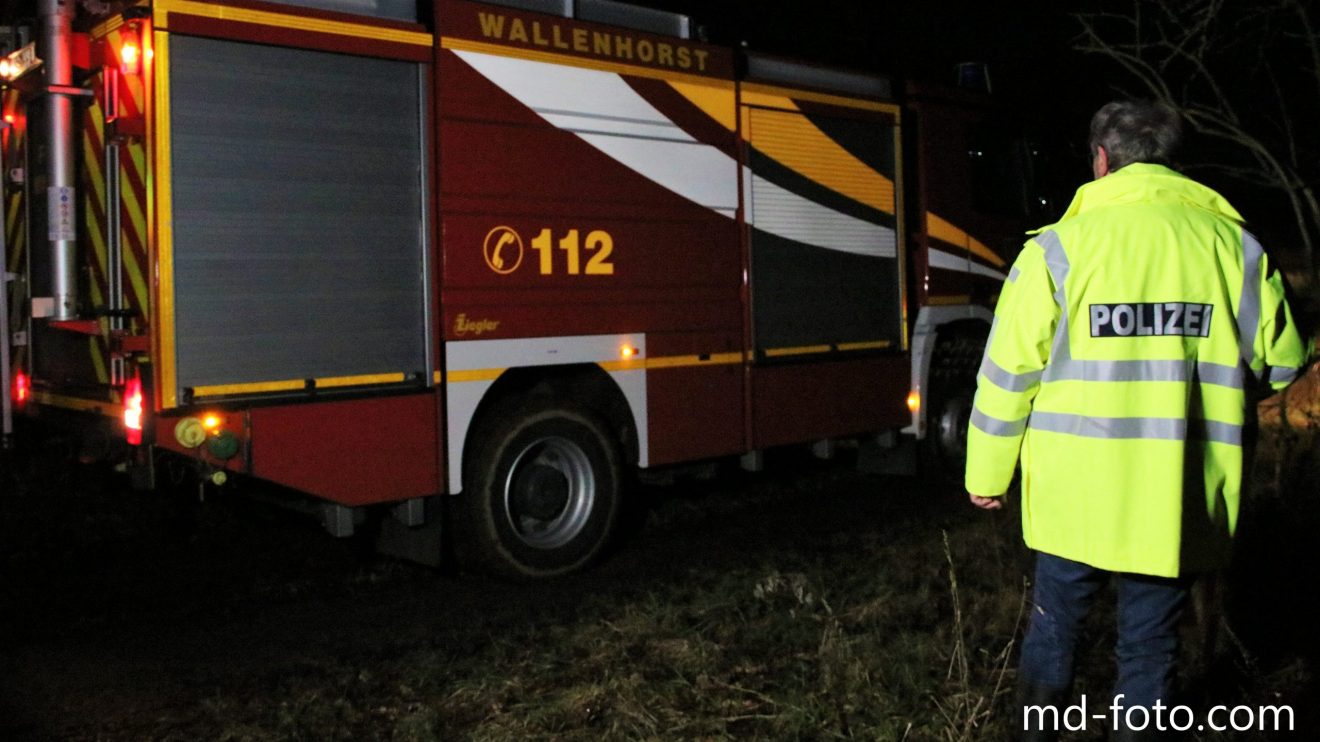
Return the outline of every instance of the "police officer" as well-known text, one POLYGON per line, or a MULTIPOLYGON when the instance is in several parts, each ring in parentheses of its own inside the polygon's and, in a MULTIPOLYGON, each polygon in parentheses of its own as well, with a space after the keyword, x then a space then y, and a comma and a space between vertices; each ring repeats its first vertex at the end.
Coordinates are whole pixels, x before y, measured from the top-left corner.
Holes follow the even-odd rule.
MULTIPOLYGON (((1236 210, 1217 193, 1168 167, 1181 133, 1179 116, 1166 106, 1142 102, 1113 102, 1098 110, 1091 123, 1090 145, 1095 180, 1081 187, 1060 222, 1034 232, 1015 262, 1002 291, 980 372, 969 433, 966 484, 973 505, 998 510, 1020 457, 1024 541, 1037 552, 1033 602, 1019 670, 1019 705, 1062 710, 1072 687, 1078 628, 1098 587, 1117 574, 1118 618, 1116 704, 1125 709, 1113 739, 1154 739, 1152 708, 1169 694, 1177 648, 1176 626, 1187 599, 1188 574, 1223 565, 1238 516, 1247 386, 1261 379, 1280 389, 1296 378, 1309 353, 1293 323, 1279 276, 1236 210)), ((1054 739, 1050 717, 1039 713, 1022 717, 1025 739, 1054 739)))

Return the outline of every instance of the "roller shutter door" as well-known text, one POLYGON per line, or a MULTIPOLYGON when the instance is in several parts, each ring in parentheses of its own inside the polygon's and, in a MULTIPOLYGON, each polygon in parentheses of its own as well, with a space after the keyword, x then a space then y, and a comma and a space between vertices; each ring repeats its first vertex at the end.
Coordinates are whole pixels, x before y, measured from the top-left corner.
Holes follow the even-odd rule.
POLYGON ((171 175, 178 386, 181 393, 197 387, 400 373, 419 379, 426 370, 424 253, 425 245, 421 70, 417 64, 173 35, 170 44, 171 175))

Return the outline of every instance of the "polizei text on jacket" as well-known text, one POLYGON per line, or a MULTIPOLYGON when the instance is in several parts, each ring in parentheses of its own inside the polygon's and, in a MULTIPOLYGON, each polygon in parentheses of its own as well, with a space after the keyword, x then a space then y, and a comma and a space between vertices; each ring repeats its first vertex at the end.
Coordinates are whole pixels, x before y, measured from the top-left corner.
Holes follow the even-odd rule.
POLYGON ((1089 309, 1091 337, 1168 336, 1208 337, 1211 324, 1212 305, 1208 304, 1177 302, 1090 304, 1089 309))

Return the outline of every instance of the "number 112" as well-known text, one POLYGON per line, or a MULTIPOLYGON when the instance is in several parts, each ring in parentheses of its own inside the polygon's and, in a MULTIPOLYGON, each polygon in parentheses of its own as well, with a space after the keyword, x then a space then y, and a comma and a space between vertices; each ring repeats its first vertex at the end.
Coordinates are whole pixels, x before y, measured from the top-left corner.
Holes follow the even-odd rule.
MULTIPOLYGON (((610 234, 602 230, 595 230, 588 233, 585 240, 585 249, 591 253, 585 267, 585 275, 613 275, 614 267, 610 259, 613 248, 613 240, 610 234)), ((565 236, 558 240, 558 247, 565 252, 565 272, 570 275, 578 275, 583 273, 581 263, 582 244, 577 229, 571 229, 565 236)), ((551 229, 545 227, 531 242, 531 247, 539 252, 539 266, 541 275, 552 275, 554 271, 553 235, 551 229)))

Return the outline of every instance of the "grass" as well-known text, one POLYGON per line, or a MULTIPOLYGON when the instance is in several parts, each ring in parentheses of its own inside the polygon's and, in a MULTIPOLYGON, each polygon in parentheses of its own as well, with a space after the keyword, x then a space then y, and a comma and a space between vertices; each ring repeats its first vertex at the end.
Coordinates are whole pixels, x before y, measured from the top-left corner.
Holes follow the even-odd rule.
MULTIPOLYGON (((698 572, 654 583, 627 597, 599 595, 581 603, 570 620, 503 630, 465 648, 441 644, 381 661, 368 674, 353 667, 319 668, 272 690, 288 700, 273 709, 268 703, 217 697, 193 723, 226 727, 225 739, 396 739, 400 740, 799 739, 967 740, 1008 739, 1014 668, 1027 597, 1023 557, 1011 518, 955 517, 942 534, 935 523, 915 523, 851 538, 843 534, 818 552, 790 554, 723 572, 698 572)), ((1207 701, 1227 695, 1232 702, 1307 702, 1296 693, 1311 683, 1309 664, 1298 657, 1263 660, 1229 629, 1227 645, 1189 663, 1215 675, 1220 687, 1200 691, 1207 701)), ((1101 611, 1090 624, 1095 646, 1083 661, 1082 689, 1101 696, 1111 680, 1112 614, 1101 611)))
POLYGON ((373 657, 368 671, 352 663, 318 664, 241 689, 227 689, 180 716, 151 724, 149 736, 184 739, 201 730, 221 730, 218 739, 579 740, 610 739, 984 739, 1001 731, 1024 600, 1016 534, 1000 519, 961 518, 945 534, 913 517, 876 532, 834 535, 817 550, 788 552, 724 571, 695 571, 649 583, 629 595, 598 594, 583 601, 567 620, 506 626, 386 657, 373 657))
MULTIPOLYGON (((1029 557, 1021 546, 1016 512, 978 512, 956 499, 940 501, 926 493, 894 491, 895 482, 835 468, 735 480, 736 493, 666 494, 647 528, 662 551, 700 553, 698 560, 628 556, 593 575, 533 587, 522 611, 496 618, 475 610, 437 628, 427 641, 339 648, 236 677, 224 673, 194 678, 180 701, 147 716, 126 711, 109 718, 65 720, 61 734, 70 739, 249 740, 710 740, 737 739, 1009 740, 1017 652, 1029 598, 1029 557), (795 522, 844 502, 838 524, 796 526, 795 522), (712 539, 730 539, 723 549, 704 550, 712 539)), ((1299 709, 1301 725, 1313 724, 1319 642, 1312 635, 1320 600, 1308 586, 1320 563, 1312 546, 1320 521, 1315 441, 1302 432, 1270 429, 1256 470, 1259 482, 1245 514, 1239 561, 1227 576, 1226 612, 1213 643, 1187 642, 1187 703, 1203 710, 1215 703, 1290 703, 1299 709)), ((1113 679, 1113 610, 1101 609, 1090 619, 1078 690, 1102 699, 1113 679)), ((384 562, 332 571, 342 590, 370 590, 378 582, 414 580, 420 589, 446 590, 443 579, 384 562)), ((293 568, 285 603, 328 589, 320 572, 299 580, 293 568)), ((481 579, 463 578, 463 589, 484 590, 481 579)), ((275 588, 263 581, 253 589, 262 597, 275 588)), ((1229 740, 1233 735, 1201 735, 1195 739, 1229 740)))

